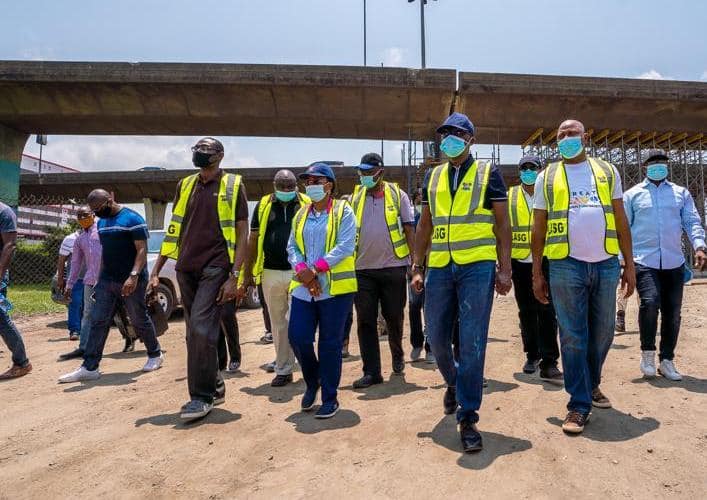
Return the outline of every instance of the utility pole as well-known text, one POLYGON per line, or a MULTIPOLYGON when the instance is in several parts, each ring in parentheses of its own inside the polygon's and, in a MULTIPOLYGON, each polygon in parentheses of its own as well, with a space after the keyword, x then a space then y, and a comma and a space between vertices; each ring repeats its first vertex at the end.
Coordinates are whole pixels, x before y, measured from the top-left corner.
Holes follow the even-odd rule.
MULTIPOLYGON (((419 0, 420 4, 420 23, 421 55, 421 66, 424 70, 426 67, 425 28, 425 22, 424 18, 425 6, 428 0, 419 0)), ((407 0, 409 4, 412 3, 416 0, 407 0)))
POLYGON ((367 64, 367 25, 366 4, 366 0, 363 0, 363 54, 364 66, 368 65, 367 64))

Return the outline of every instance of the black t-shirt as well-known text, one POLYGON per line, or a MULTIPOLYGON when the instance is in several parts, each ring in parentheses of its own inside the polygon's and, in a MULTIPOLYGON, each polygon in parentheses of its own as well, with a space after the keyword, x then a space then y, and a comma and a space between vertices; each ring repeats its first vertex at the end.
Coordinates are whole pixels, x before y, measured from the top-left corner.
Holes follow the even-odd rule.
MULTIPOLYGON (((294 198, 296 199, 288 203, 284 203, 277 200, 273 201, 270 212, 263 244, 264 260, 264 268, 276 270, 290 270, 291 266, 287 257, 287 243, 291 232, 292 220, 300 207, 299 198, 294 198)), ((251 220, 251 231, 259 231, 259 224, 258 215, 260 207, 260 202, 258 202, 255 207, 251 220)))
MULTIPOLYGON (((175 268, 178 272, 195 272, 200 271, 207 267, 231 268, 226 242, 223 236, 218 217, 218 196, 221 180, 224 172, 220 171, 219 175, 205 184, 199 179, 194 185, 188 202, 180 236, 179 256, 175 268)), ((244 185, 242 181, 238 190, 235 210, 235 221, 247 220, 248 214, 247 199, 244 185)), ((181 180, 178 184, 174 204, 178 202, 181 189, 181 180)), ((237 242, 237 244, 246 244, 246 242, 237 242)))
MULTIPOLYGON (((483 208, 491 210, 493 201, 507 201, 507 190, 500 170, 494 165, 492 165, 485 194, 483 208)), ((448 171, 449 175, 449 184, 453 198, 464 177, 475 160, 471 155, 459 168, 458 171, 450 164, 448 171)), ((432 169, 429 169, 426 173, 423 183, 422 198, 422 204, 425 205, 429 204, 428 186, 432 169)))

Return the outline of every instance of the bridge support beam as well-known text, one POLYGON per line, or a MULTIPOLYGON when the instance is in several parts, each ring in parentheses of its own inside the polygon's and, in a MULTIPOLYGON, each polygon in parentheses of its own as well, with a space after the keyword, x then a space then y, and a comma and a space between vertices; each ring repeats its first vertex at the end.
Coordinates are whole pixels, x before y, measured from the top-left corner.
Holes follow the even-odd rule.
POLYGON ((18 131, 0 124, 0 201, 14 208, 18 206, 21 157, 28 138, 29 134, 18 131))
POLYGON ((164 229, 164 222, 167 203, 163 201, 155 200, 148 198, 143 198, 144 207, 145 207, 146 222, 149 230, 157 230, 164 229))

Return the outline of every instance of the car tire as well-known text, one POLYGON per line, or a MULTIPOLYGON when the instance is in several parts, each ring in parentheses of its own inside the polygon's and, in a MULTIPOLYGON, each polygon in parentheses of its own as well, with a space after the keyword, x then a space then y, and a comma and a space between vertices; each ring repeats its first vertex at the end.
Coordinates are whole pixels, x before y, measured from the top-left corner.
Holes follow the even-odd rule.
POLYGON ((261 305, 257 287, 249 287, 247 293, 242 302, 241 307, 248 309, 255 309, 260 307, 261 305))
POLYGON ((175 308, 175 303, 174 294, 171 289, 168 285, 164 283, 160 283, 156 291, 157 295, 157 299, 160 304, 165 312, 168 319, 173 312, 175 308))

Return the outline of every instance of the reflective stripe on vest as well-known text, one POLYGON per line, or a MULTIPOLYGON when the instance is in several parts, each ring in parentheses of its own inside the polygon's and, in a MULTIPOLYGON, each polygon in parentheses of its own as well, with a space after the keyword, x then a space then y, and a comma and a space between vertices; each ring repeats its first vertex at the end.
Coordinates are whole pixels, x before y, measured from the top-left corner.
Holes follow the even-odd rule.
POLYGON ((512 259, 524 260, 530 255, 531 247, 531 229, 533 218, 532 208, 528 206, 523 190, 522 185, 512 186, 509 190, 509 216, 512 234, 512 251, 511 255, 512 259))
POLYGON ((428 188, 429 202, 433 225, 431 247, 428 263, 429 267, 437 268, 447 266, 451 260, 458 264, 466 264, 478 261, 496 260, 496 239, 493 230, 495 219, 492 211, 483 206, 491 168, 490 162, 476 160, 468 170, 453 197, 449 184, 448 163, 435 167, 431 174, 428 188))
MULTIPOLYGON (((545 171, 544 184, 544 194, 548 210, 546 238, 544 252, 545 256, 553 260, 566 258, 570 254, 568 233, 569 199, 569 188, 566 173, 566 168, 563 162, 557 162, 548 166, 545 171)), ((610 255, 618 255, 619 248, 612 202, 612 194, 616 180, 614 174, 614 170, 610 164, 602 160, 594 158, 588 158, 597 191, 605 215, 605 227, 604 244, 606 253, 610 255)))
MULTIPOLYGON (((400 259, 407 257, 410 253, 404 231, 402 229, 399 221, 400 217, 400 202, 401 198, 399 185, 395 183, 384 182, 384 214, 391 242, 395 255, 400 259)), ((358 228, 357 233, 357 246, 359 240, 363 219, 364 205, 365 207, 367 189, 359 184, 355 188, 352 197, 352 205, 357 221, 358 228)))
MULTIPOLYGON (((256 284, 260 284, 264 267, 264 241, 266 233, 273 202, 274 194, 269 194, 262 197, 259 204, 258 213, 259 228, 257 244, 257 251, 256 260, 252 272, 256 284)), ((298 192, 297 196, 300 202, 300 206, 311 202, 310 198, 303 194, 298 192)))
MULTIPOLYGON (((224 172, 221 178, 218 195, 217 210, 220 227, 226 243, 230 263, 234 262, 237 237, 235 219, 235 207, 241 182, 241 176, 224 172)), ((198 173, 182 179, 178 203, 173 207, 173 213, 162 244, 160 254, 176 260, 179 255, 180 236, 183 222, 190 196, 199 177, 198 173)))
MULTIPOLYGON (((327 272, 330 288, 329 292, 332 296, 357 292, 357 285, 354 253, 344 258, 327 272)), ((339 227, 344 213, 345 206, 347 202, 343 200, 334 200, 327 222, 325 253, 329 253, 336 245, 339 227)), ((302 206, 293 219, 293 230, 295 242, 301 254, 307 256, 304 241, 304 231, 311 204, 307 203, 302 206)), ((303 284, 293 278, 289 288, 290 292, 303 284)))

